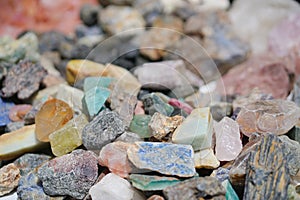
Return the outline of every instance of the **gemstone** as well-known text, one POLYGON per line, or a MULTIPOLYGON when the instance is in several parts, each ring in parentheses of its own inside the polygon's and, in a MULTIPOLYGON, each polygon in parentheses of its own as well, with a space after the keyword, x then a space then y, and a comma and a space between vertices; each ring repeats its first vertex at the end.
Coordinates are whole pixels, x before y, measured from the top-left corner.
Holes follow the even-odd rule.
POLYGON ((169 116, 173 113, 174 109, 172 106, 164 102, 161 97, 160 97, 154 93, 150 93, 152 94, 147 94, 142 97, 142 99, 144 106, 144 110, 145 110, 147 114, 152 115, 156 112, 158 112, 164 115, 169 116))
POLYGON ((9 112, 9 116, 10 120, 14 122, 21 121, 22 121, 25 116, 32 108, 32 106, 28 104, 19 104, 21 105, 16 105, 11 108, 9 112))
POLYGON ((230 183, 230 181, 228 180, 226 180, 222 182, 222 184, 226 191, 225 198, 226 196, 226 200, 239 200, 239 198, 235 191, 230 183))
POLYGON ((117 142, 110 143, 106 145, 101 149, 98 160, 100 165, 108 167, 110 171, 111 172, 121 177, 126 178, 127 178, 132 171, 133 166, 132 165, 129 161, 127 155, 127 151, 132 144, 119 141, 117 142))
POLYGON ((9 160, 17 157, 25 153, 30 152, 36 151, 44 146, 44 143, 41 142, 36 139, 35 132, 35 125, 31 125, 29 126, 24 126, 24 127, 13 132, 8 133, 0 135, 0 159, 3 160, 9 160))
POLYGON ((82 138, 83 144, 87 149, 92 150, 101 150, 101 148, 107 144, 112 142, 125 131, 125 127, 120 117, 116 112, 107 110, 103 110, 89 123, 85 126, 82 132, 82 138))
POLYGON ((150 123, 149 121, 149 126, 152 132, 152 134, 156 139, 161 140, 169 134, 174 132, 175 129, 183 122, 184 118, 182 116, 176 115, 178 116, 168 117, 163 115, 158 112, 156 112, 152 117, 150 123))
POLYGON ((82 145, 82 131, 85 125, 88 124, 87 118, 84 114, 80 114, 80 115, 75 117, 68 122, 61 128, 55 131, 49 135, 50 145, 51 145, 52 153, 56 156, 61 156, 66 154, 72 151, 78 147, 82 145))
POLYGON ((68 195, 74 198, 83 199, 87 194, 89 189, 95 182, 97 178, 98 174, 97 157, 93 152, 82 150, 74 150, 72 153, 59 157, 53 159, 42 165, 38 170, 38 178, 41 180, 43 188, 46 194, 53 196, 58 195, 68 195))
POLYGON ((112 173, 105 175, 99 182, 90 188, 89 193, 90 194, 92 199, 95 200, 106 200, 110 199, 121 200, 129 200, 131 199, 140 200, 144 199, 130 184, 127 180, 120 177, 112 173))
POLYGON ((90 118, 91 119, 96 115, 97 115, 103 106, 110 94, 110 90, 103 88, 99 88, 95 87, 85 92, 85 94, 82 100, 83 110, 90 118))
POLYGON ((21 176, 20 177, 20 172, 18 168, 15 166, 16 165, 12 163, 5 166, 0 169, 0 196, 2 196, 9 193, 15 189, 18 185, 19 180, 21 176))
POLYGON ((201 151, 196 151, 194 155, 194 159, 195 167, 201 169, 201 168, 210 169, 214 169, 220 166, 220 163, 214 154, 213 150, 210 148, 206 148, 208 149, 199 150, 201 151))
POLYGON ((37 139, 43 142, 49 142, 49 136, 50 134, 64 126, 73 116, 73 112, 69 105, 63 101, 56 99, 52 99, 45 102, 35 116, 36 128, 35 130, 37 139))
POLYGON ((228 117, 224 117, 219 123, 214 124, 214 128, 216 137, 216 157, 221 161, 229 161, 233 160, 238 156, 242 149, 242 142, 240 138, 240 134, 239 127, 238 123, 232 119, 228 117))
POLYGON ((193 108, 188 104, 184 102, 177 100, 179 99, 171 98, 168 102, 171 106, 176 107, 183 110, 184 111, 188 114, 190 114, 192 112, 193 108))
POLYGON ((151 119, 151 116, 149 115, 134 115, 129 127, 130 131, 131 131, 138 134, 141 138, 147 138, 151 137, 151 133, 148 125, 151 119))
POLYGON ((9 102, 5 101, 1 98, 0 99, 0 126, 5 126, 12 121, 10 120, 9 115, 10 110, 14 105, 14 103, 13 102, 9 102))
POLYGON ((277 135, 281 135, 286 133, 296 125, 300 116, 300 108, 294 103, 290 101, 277 99, 275 100, 270 100, 251 102, 242 108, 239 114, 238 113, 237 121, 243 134, 250 137, 250 134, 255 132, 262 133, 273 133, 277 135))
POLYGON ((132 174, 129 176, 129 180, 131 181, 133 186, 138 189, 144 191, 155 191, 162 190, 167 187, 170 186, 177 184, 180 180, 176 178, 172 177, 166 177, 150 175, 132 174))
POLYGON ((21 61, 10 69, 3 83, 4 87, 2 89, 3 97, 11 97, 15 94, 17 93, 18 98, 21 99, 27 99, 32 96, 32 94, 38 90, 40 85, 40 83, 47 73, 43 67, 39 64, 35 64, 29 61, 21 61))
POLYGON ((143 108, 143 102, 139 100, 138 100, 134 111, 134 115, 144 115, 145 113, 144 109, 143 108))
POLYGON ((100 88, 107 88, 107 90, 112 83, 113 83, 114 79, 109 77, 86 77, 84 80, 83 90, 86 92, 87 91, 95 87, 100 88))
POLYGON ((181 177, 191 177, 195 175, 194 158, 194 153, 192 147, 189 145, 182 145, 166 143, 150 142, 135 142, 135 145, 129 148, 127 152, 129 159, 137 168, 142 169, 147 169, 159 172, 163 174, 170 175, 175 175, 181 177))
POLYGON ((168 200, 180 200, 184 199, 195 200, 203 198, 203 199, 207 197, 208 196, 212 199, 216 199, 225 200, 225 195, 226 191, 218 180, 213 177, 205 176, 207 177, 198 177, 191 179, 189 179, 172 186, 170 186, 164 189, 163 192, 165 196, 168 200))
POLYGON ((206 108, 200 108, 194 109, 191 113, 183 122, 174 132, 172 136, 172 142, 179 144, 188 144, 192 145, 195 151, 200 150, 211 147, 213 127, 212 121, 213 122, 210 112, 210 108, 208 107, 204 107, 206 108))
POLYGON ((287 161, 285 157, 284 150, 284 145, 276 135, 272 134, 264 134, 259 144, 254 151, 251 152, 247 166, 246 174, 245 189, 243 199, 247 200, 258 199, 285 199, 287 195, 288 184, 290 180, 290 176, 288 172, 287 161))

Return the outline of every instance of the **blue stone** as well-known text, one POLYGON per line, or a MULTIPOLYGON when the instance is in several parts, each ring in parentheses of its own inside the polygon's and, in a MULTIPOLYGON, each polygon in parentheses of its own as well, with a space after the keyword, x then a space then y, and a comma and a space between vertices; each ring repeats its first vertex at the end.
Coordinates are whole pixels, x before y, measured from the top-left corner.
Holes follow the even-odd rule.
POLYGON ((11 122, 11 120, 9 118, 9 114, 10 108, 14 106, 15 104, 12 102, 7 102, 2 100, 4 99, 0 98, 0 126, 3 127, 1 126, 6 126, 7 124, 11 122))
POLYGON ((142 169, 146 169, 159 172, 160 173, 168 175, 175 175, 181 177, 190 177, 194 176, 196 172, 194 164, 194 154, 193 149, 191 145, 186 145, 166 143, 154 142, 137 142, 131 147, 130 147, 127 153, 130 160, 136 167, 142 169))
POLYGON ((109 77, 87 77, 87 79, 86 77, 84 81, 84 85, 83 87, 84 91, 87 91, 95 87, 100 88, 108 88, 113 81, 114 81, 114 79, 109 77))
POLYGON ((95 87, 85 92, 85 94, 82 100, 83 109, 85 114, 87 114, 90 118, 90 119, 97 115, 103 106, 107 99, 110 95, 110 90, 103 88, 101 88, 95 87))

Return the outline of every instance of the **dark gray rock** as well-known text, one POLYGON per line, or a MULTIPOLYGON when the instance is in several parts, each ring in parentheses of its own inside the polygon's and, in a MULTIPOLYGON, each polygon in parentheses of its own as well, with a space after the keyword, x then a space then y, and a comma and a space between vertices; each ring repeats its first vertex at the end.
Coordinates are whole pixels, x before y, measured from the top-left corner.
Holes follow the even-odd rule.
POLYGON ((43 164, 44 163, 51 159, 51 156, 46 155, 42 154, 37 154, 27 153, 29 154, 25 154, 14 161, 14 163, 20 170, 20 172, 22 176, 26 174, 27 174, 43 164))
POLYGON ((98 174, 97 156, 92 152, 79 149, 81 150, 75 150, 70 154, 55 158, 49 161, 41 166, 38 171, 38 178, 42 181, 42 185, 46 194, 51 195, 68 195, 74 198, 79 199, 83 199, 87 194, 90 188, 95 182, 97 178, 98 174))
POLYGON ((101 111, 90 123, 85 126, 82 132, 82 137, 83 145, 89 150, 101 150, 102 147, 107 144, 111 142, 112 142, 125 131, 125 126, 122 119, 121 118, 116 112, 105 109, 105 110, 101 111))
POLYGON ((80 18, 85 25, 90 26, 97 24, 98 12, 98 7, 94 5, 89 4, 85 4, 81 7, 80 12, 80 18))
POLYGON ((66 38, 62 33, 54 31, 49 31, 51 32, 46 32, 41 35, 39 39, 39 49, 40 53, 43 53, 49 51, 56 51, 59 49, 60 43, 66 41, 66 38))
POLYGON ((99 35, 103 34, 103 33, 100 27, 96 26, 91 26, 89 27, 81 24, 76 27, 75 32, 77 38, 81 38, 86 36, 90 36, 99 35))

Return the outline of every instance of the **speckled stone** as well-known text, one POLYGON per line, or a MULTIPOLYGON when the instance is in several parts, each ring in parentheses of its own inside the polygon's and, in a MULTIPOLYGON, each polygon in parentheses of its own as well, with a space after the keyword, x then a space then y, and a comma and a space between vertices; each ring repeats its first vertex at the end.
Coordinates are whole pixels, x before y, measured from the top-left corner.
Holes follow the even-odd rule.
POLYGON ((82 138, 83 144, 87 149, 92 150, 101 150, 102 147, 107 144, 111 142, 112 142, 125 131, 125 127, 120 117, 116 112, 107 110, 103 110, 88 124, 85 126, 82 132, 82 138))
POLYGON ((16 165, 12 163, 5 166, 0 169, 0 196, 2 196, 9 193, 17 187, 20 177, 20 173, 19 169, 15 166, 16 165))
POLYGON ((177 184, 173 186, 168 187, 163 190, 163 192, 165 196, 168 200, 184 200, 182 199, 196 200, 203 199, 209 195, 210 199, 217 200, 226 200, 225 195, 226 191, 218 180, 212 177, 198 177, 196 178, 190 179, 177 184))
POLYGON ((192 147, 189 145, 181 145, 166 143, 144 142, 136 142, 134 146, 130 147, 127 152, 129 159, 137 168, 142 169, 147 169, 159 172, 163 174, 170 175, 174 175, 182 177, 191 177, 195 175, 195 170, 193 156, 194 158, 194 153, 192 147))
POLYGON ((22 176, 29 173, 30 172, 41 165, 49 160, 50 160, 51 157, 47 155, 42 154, 38 154, 28 153, 20 157, 15 160, 14 163, 20 170, 20 172, 22 176))
POLYGON ((0 126, 5 126, 12 121, 10 120, 9 115, 10 108, 14 106, 15 104, 13 102, 9 102, 5 101, 1 98, 0 99, 0 126))
POLYGON ((156 112, 158 112, 164 115, 169 116, 173 113, 174 109, 173 107, 163 101, 159 96, 154 93, 150 93, 152 94, 147 94, 142 97, 142 99, 144 106, 144 110, 145 110, 147 114, 152 115, 156 112))
POLYGON ((38 178, 42 181, 42 185, 46 194, 51 195, 68 195, 74 198, 83 199, 87 194, 89 189, 95 182, 97 178, 98 174, 97 157, 93 152, 82 150, 74 150, 71 154, 65 155, 54 159, 44 164, 39 168, 38 173, 38 178))

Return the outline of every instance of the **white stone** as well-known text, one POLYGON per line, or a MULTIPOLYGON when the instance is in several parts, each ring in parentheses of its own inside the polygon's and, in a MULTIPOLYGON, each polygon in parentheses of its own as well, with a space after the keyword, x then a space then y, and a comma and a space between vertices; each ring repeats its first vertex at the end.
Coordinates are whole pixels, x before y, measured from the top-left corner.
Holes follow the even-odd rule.
POLYGON ((68 103, 69 106, 74 109, 75 108, 79 108, 81 111, 82 109, 82 105, 81 101, 84 95, 83 91, 82 91, 78 89, 64 84, 60 84, 57 91, 56 98, 65 102, 68 103))
POLYGON ((212 149, 211 148, 207 148, 209 149, 206 149, 195 152, 194 157, 195 167, 198 168, 214 169, 218 167, 219 167, 220 163, 214 154, 212 149))

